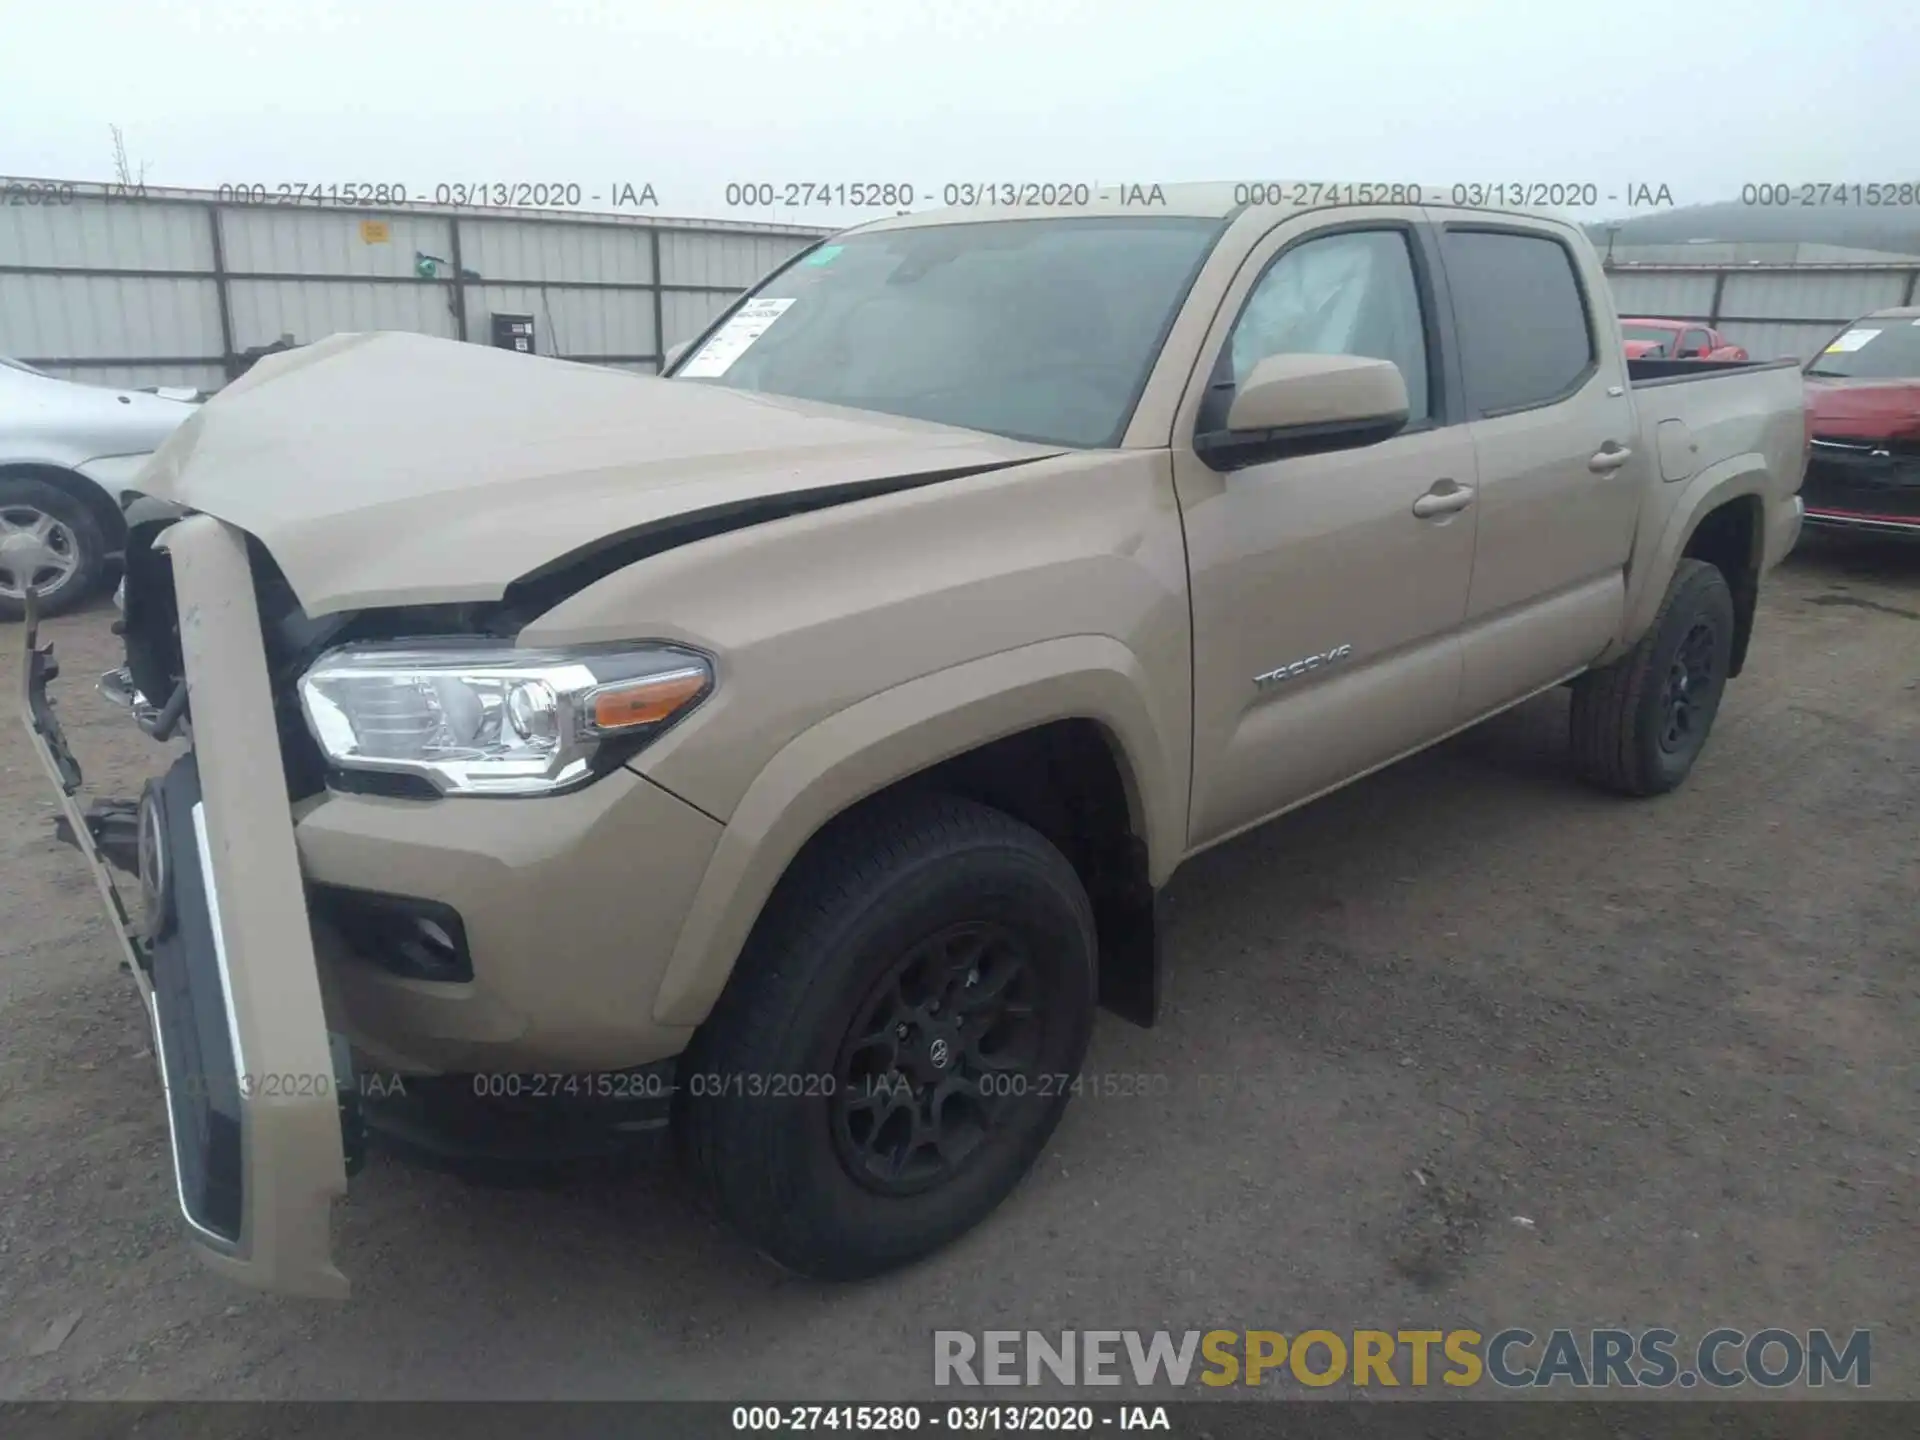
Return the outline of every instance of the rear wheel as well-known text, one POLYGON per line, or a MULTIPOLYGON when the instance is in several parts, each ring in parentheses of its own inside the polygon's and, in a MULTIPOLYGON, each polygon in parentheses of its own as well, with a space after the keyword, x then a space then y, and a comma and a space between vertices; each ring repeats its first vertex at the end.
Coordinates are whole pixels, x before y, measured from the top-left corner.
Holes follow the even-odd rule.
POLYGON ((1571 747, 1575 768, 1584 780, 1620 793, 1643 796, 1671 791, 1684 780, 1704 747, 1722 698, 1730 664, 1735 617, 1732 595, 1720 570, 1704 561, 1689 559, 1680 562, 1651 628, 1624 657, 1575 681, 1571 709, 1571 747))
POLYGON ((0 479, 0 619, 17 620, 24 618, 26 588, 31 584, 37 592, 39 612, 48 615, 63 613, 82 603, 95 589, 106 562, 106 547, 93 517, 79 499, 40 479, 0 479))
POLYGON ((1090 905, 1072 866, 1043 836, 1002 813, 958 798, 918 797, 847 818, 822 834, 776 891, 721 1001, 685 1060, 678 1123, 688 1155, 727 1219, 776 1263, 818 1279, 854 1279, 914 1260, 946 1244, 986 1217, 1031 1166, 1060 1117, 1086 1051, 1095 1006, 1094 925, 1090 905))

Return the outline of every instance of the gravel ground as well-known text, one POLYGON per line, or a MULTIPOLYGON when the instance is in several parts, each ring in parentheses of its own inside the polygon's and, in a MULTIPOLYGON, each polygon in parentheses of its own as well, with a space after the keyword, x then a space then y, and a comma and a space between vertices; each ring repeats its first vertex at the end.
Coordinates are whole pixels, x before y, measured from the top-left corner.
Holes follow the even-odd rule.
MULTIPOLYGON (((914 1270, 855 1287, 827 1288, 777 1274, 701 1213, 671 1166, 489 1187, 376 1152, 335 1219, 336 1255, 357 1291, 345 1306, 261 1297, 204 1272, 181 1241, 147 1035, 79 857, 54 841, 47 784, 10 714, 0 743, 0 1398, 551 1397, 888 1398, 931 1395, 933 1328, 1476 1328, 1667 1324, 1693 1339, 1712 1326, 1872 1328, 1874 1394, 1920 1398, 1920 1045, 1920 549, 1812 540, 1769 582, 1748 674, 1734 684, 1701 767, 1675 797, 1635 804, 1587 792, 1565 777, 1566 696, 1557 692, 1191 863, 1169 889, 1170 1015, 1151 1033, 1102 1017, 1089 1069, 1159 1077, 1162 1095, 1078 1099, 1036 1171, 984 1227, 914 1270)), ((63 713, 95 793, 134 794, 160 753, 91 691, 91 676, 118 661, 105 607, 48 625, 65 667, 63 713)), ((13 710, 19 632, 7 627, 0 677, 13 710)))

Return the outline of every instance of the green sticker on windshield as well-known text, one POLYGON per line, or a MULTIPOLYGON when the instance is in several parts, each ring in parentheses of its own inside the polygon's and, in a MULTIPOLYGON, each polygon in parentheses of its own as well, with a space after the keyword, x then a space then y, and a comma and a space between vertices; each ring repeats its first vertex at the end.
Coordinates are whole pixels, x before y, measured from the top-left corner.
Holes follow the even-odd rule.
POLYGON ((829 264, 845 247, 841 245, 830 245, 822 247, 808 255, 802 263, 809 266, 817 266, 829 264))

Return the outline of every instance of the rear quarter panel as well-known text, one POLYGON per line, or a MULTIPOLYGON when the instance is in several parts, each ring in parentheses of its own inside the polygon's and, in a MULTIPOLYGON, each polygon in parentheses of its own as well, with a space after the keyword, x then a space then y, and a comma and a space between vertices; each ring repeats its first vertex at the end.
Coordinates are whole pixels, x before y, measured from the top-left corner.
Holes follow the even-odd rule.
POLYGON ((1738 497, 1753 496, 1760 502, 1762 572, 1783 558, 1798 531, 1795 499, 1804 474, 1805 414, 1804 384, 1797 365, 1785 364, 1632 386, 1640 445, 1650 458, 1648 499, 1641 511, 1628 570, 1626 618, 1620 638, 1600 659, 1601 664, 1631 648, 1651 624, 1689 538, 1705 516, 1738 497))

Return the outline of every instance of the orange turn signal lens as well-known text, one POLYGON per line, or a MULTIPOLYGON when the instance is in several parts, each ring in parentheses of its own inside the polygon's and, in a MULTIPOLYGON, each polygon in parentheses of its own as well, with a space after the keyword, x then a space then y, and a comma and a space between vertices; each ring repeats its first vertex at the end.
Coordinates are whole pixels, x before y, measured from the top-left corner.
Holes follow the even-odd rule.
POLYGON ((705 670, 689 669, 609 685, 594 692, 590 698, 591 722, 596 730, 613 731, 658 723, 672 715, 703 693, 709 683, 705 670))

